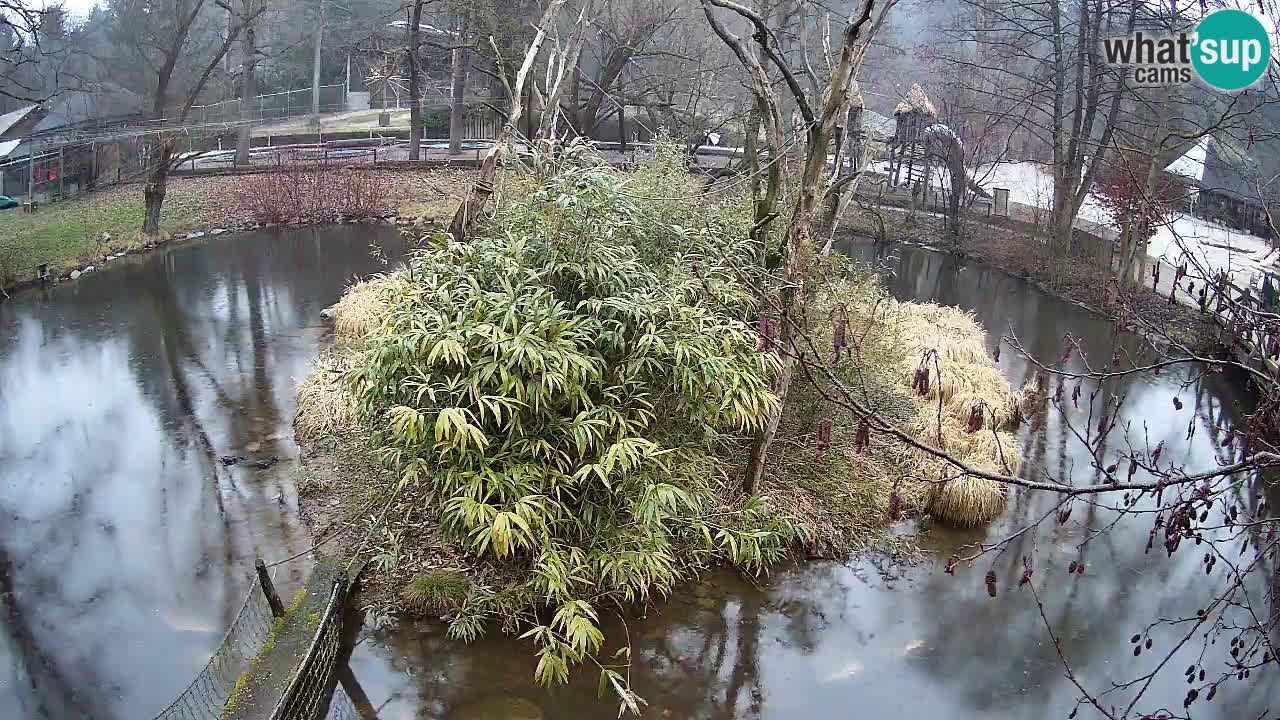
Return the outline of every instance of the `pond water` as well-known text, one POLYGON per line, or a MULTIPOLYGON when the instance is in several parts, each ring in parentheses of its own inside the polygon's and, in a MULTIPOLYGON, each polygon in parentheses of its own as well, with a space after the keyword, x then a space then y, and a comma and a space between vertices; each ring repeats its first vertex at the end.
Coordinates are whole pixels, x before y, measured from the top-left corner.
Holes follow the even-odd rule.
MULTIPOLYGON (((295 385, 326 338, 319 310, 333 302, 352 275, 380 270, 371 242, 395 258, 404 248, 393 229, 361 227, 223 236, 120 262, 71 284, 21 295, 0 307, 0 704, 4 718, 149 718, 186 685, 217 643, 242 593, 253 557, 284 558, 309 545, 296 513, 294 447, 290 425, 295 385), (281 459, 265 471, 220 464, 219 454, 281 459)), ((1076 697, 1030 593, 1015 590, 1023 554, 1035 553, 1046 613, 1083 682, 1095 687, 1153 667, 1157 652, 1134 658, 1127 638, 1153 619, 1192 612, 1208 593, 1196 555, 1145 554, 1148 525, 1129 522, 1078 546, 1112 516, 1107 508, 1079 507, 1068 524, 1021 535, 995 563, 1001 591, 988 599, 982 580, 991 560, 945 575, 939 563, 964 544, 1002 537, 1047 510, 1053 498, 1018 493, 1004 519, 983 531, 957 532, 921 524, 920 543, 939 557, 909 568, 856 560, 783 567, 756 581, 721 571, 607 634, 634 640, 633 682, 651 718, 801 718, 851 715, 968 718, 1065 717, 1076 697), (1084 577, 1065 575, 1072 559, 1088 563, 1084 577)), ((448 640, 441 624, 421 623, 361 634, 350 667, 379 718, 614 718, 615 704, 597 699, 595 675, 582 672, 570 685, 548 691, 533 686, 530 644, 495 634, 468 647, 448 640)), ((897 296, 955 304, 974 311, 993 335, 1014 331, 1031 351, 1055 359, 1067 331, 1078 337, 1091 357, 1110 358, 1115 342, 1136 349, 1134 338, 1116 338, 1111 324, 1001 273, 904 246, 882 260, 896 271, 889 283, 897 296)), ((1226 455, 1214 434, 1248 409, 1238 380, 1217 374, 1182 387, 1190 375, 1169 372, 1099 389, 1104 397, 1123 393, 1129 436, 1199 469, 1226 455), (1199 429, 1186 441, 1188 421, 1199 429)), ((1042 426, 1019 433, 1028 469, 1090 482, 1087 450, 1052 414, 1042 426)), ((1245 719, 1280 707, 1275 669, 1225 688, 1197 717, 1245 719)), ((1186 686, 1177 668, 1158 677, 1148 695, 1179 711, 1186 686)), ((1006 347, 1000 365, 1017 387, 1030 377, 1029 365, 1006 347)), ((1226 640, 1208 649, 1206 666, 1218 668, 1226 640)), ((304 558, 280 579, 287 587, 306 567, 304 558)), ((1123 433, 1113 433, 1109 454, 1125 447, 1123 433)))
MULTIPOLYGON (((0 308, 0 718, 150 718, 190 682, 218 644, 242 598, 254 557, 282 558, 309 547, 309 537, 296 512, 293 413, 296 384, 314 360, 326 329, 319 312, 335 300, 352 275, 381 269, 368 248, 373 241, 397 257, 405 247, 393 227, 356 227, 228 235, 119 260, 74 282, 17 295, 0 308), (221 465, 221 454, 281 460, 266 470, 221 465)), ((286 587, 299 578, 279 576, 286 587)))

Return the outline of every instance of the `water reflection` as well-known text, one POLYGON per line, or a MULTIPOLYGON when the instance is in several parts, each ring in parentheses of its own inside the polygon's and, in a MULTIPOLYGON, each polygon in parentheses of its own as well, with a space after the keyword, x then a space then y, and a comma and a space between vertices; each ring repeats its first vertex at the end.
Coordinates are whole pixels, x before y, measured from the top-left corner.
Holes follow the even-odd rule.
MULTIPOLYGON (((1156 618, 1189 615, 1211 595, 1197 556, 1145 551, 1149 524, 1126 521, 1110 532, 1097 534, 1114 516, 1106 506, 1082 505, 1065 525, 1051 524, 1013 540, 1006 554, 950 576, 941 571, 944 560, 961 545, 1004 537, 1052 509, 1055 497, 1016 492, 1004 518, 988 528, 965 533, 927 526, 921 540, 939 559, 883 574, 866 561, 812 564, 779 570, 757 587, 730 573, 711 573, 696 588, 605 632, 611 639, 628 633, 634 642, 633 682, 652 718, 798 718, 834 716, 988 718, 1067 716, 1079 693, 1068 680, 1032 595, 1016 589, 1023 555, 1034 555, 1045 612, 1082 682, 1098 690, 1152 670, 1164 652, 1133 656, 1127 638, 1156 618), (999 596, 991 600, 982 584, 988 566, 999 574, 999 596), (1087 563, 1083 577, 1066 574, 1072 560, 1087 563)), ((528 643, 492 636, 467 647, 448 640, 438 624, 419 624, 388 633, 365 633, 352 663, 382 718, 536 717, 611 717, 614 706, 597 700, 595 674, 582 672, 568 686, 545 691, 530 684, 534 664, 528 643), (493 713, 496 698, 521 710, 493 713)), ((1200 378, 1188 370, 1082 385, 1080 410, 1070 410, 1072 425, 1096 440, 1101 407, 1120 402, 1120 420, 1098 445, 1096 457, 1057 412, 1019 434, 1028 477, 1047 475, 1089 484, 1097 481, 1096 465, 1113 463, 1123 451, 1165 444, 1164 456, 1201 469, 1227 457, 1220 435, 1250 410, 1238 379, 1218 374, 1200 378), (1170 398, 1179 393, 1186 409, 1175 411, 1170 398)), ((1117 353, 1138 355, 1143 344, 1077 306, 1041 294, 1020 279, 920 249, 898 248, 886 260, 896 272, 889 285, 898 297, 955 304, 973 311, 994 336, 1013 332, 1032 353, 1055 360, 1069 331, 1092 363, 1100 365, 1117 353)), ((1275 672, 1256 673, 1250 683, 1224 685, 1211 705, 1198 705, 1197 718, 1255 718, 1280 698, 1275 672)), ((1191 664, 1201 649, 1198 642, 1187 647, 1152 684, 1143 707, 1180 708, 1187 687, 1177 669, 1191 664)), ((1016 387, 1035 377, 1035 367, 1006 348, 999 365, 1016 387)), ((1226 641, 1206 648, 1203 663, 1212 673, 1225 670, 1226 641)), ((1253 505, 1261 494, 1257 478, 1248 478, 1241 498, 1253 505)), ((1173 647, 1173 633, 1156 631, 1157 650, 1173 647)), ((1121 705, 1127 694, 1119 691, 1108 700, 1121 705)))
POLYGON ((372 241, 394 256, 404 251, 402 241, 390 227, 244 234, 124 260, 72 283, 20 295, 0 307, 0 583, 0 716, 28 718, 150 718, 190 681, 219 641, 244 591, 248 568, 255 556, 282 557, 306 548, 309 538, 296 513, 291 421, 296 383, 315 356, 324 330, 318 311, 334 301, 351 275, 382 269, 368 250, 372 241), (282 459, 268 470, 221 466, 220 453, 282 459))

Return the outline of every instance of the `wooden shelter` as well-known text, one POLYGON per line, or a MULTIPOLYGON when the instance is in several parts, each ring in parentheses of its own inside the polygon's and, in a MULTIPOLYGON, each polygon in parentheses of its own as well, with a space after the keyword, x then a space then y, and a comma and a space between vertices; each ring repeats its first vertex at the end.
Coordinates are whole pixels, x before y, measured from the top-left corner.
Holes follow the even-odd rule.
POLYGON ((927 162, 924 130, 937 121, 937 111, 919 84, 913 84, 906 98, 894 108, 895 133, 889 144, 889 176, 892 186, 899 186, 904 179, 908 184, 920 181, 926 173, 927 162), (906 170, 904 178, 903 173, 904 165, 906 170))

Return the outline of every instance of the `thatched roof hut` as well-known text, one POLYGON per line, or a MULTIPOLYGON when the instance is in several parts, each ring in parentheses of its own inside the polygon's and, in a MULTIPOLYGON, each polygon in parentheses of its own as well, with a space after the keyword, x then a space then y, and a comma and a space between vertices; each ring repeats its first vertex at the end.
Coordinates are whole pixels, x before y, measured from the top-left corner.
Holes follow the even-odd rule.
POLYGON ((906 98, 898 103, 894 111, 895 116, 906 114, 919 114, 934 118, 938 117, 936 109, 919 84, 913 84, 906 98))

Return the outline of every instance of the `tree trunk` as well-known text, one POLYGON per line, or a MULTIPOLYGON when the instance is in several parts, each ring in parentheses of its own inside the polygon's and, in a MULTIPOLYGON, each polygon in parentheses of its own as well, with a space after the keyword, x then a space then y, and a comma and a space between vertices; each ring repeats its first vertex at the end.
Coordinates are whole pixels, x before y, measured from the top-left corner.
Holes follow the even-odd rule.
MULTIPOLYGON (((558 55, 553 51, 549 62, 547 76, 545 80, 547 91, 542 115, 540 119, 537 137, 553 140, 559 136, 558 121, 561 114, 561 98, 564 93, 566 76, 572 76, 572 81, 576 86, 580 54, 586 37, 588 4, 583 6, 564 52, 558 55)), ((625 138, 620 138, 620 142, 625 142, 625 138)))
POLYGON ((323 31, 325 17, 324 8, 324 0, 318 0, 318 23, 315 31, 312 82, 312 114, 318 127, 320 108, 319 98, 320 84, 320 67, 323 31))
MULTIPOLYGON (((468 49, 461 47, 455 47, 452 52, 451 63, 452 63, 451 82, 449 148, 450 153, 455 155, 461 153, 464 130, 465 106, 465 93, 468 76, 470 59, 468 49)), ((460 34, 465 34, 466 30, 465 23, 459 23, 460 34)))
POLYGON ((152 238, 159 236, 162 206, 167 192, 167 180, 169 172, 169 167, 166 151, 164 161, 154 165, 149 171, 144 186, 145 216, 142 231, 145 236, 152 238))
POLYGON ((254 105, 256 94, 256 39, 255 24, 251 22, 246 25, 241 38, 241 91, 240 118, 241 124, 237 132, 237 143, 235 161, 236 166, 249 164, 249 153, 251 145, 251 123, 255 118, 254 105))
MULTIPOLYGON (((819 114, 808 110, 804 158, 795 207, 784 244, 781 289, 779 293, 779 341, 781 370, 775 387, 780 406, 755 436, 743 484, 744 493, 754 494, 758 489, 766 467, 769 448, 774 440, 801 348, 796 340, 806 328, 808 306, 817 288, 817 279, 812 271, 816 251, 812 230, 827 184, 827 159, 838 111, 846 107, 858 52, 855 47, 862 25, 870 19, 872 2, 864 3, 862 15, 846 27, 839 63, 832 69, 830 85, 819 114)), ((779 113, 761 63, 746 50, 738 37, 728 32, 711 11, 717 0, 703 0, 704 11, 714 31, 733 51, 743 65, 751 69, 753 92, 765 111, 765 117, 777 120, 779 113)), ((772 139, 771 165, 778 165, 777 142, 772 139)), ((762 45, 766 40, 763 34, 758 33, 752 37, 762 45)), ((800 106, 801 94, 793 88, 792 93, 800 106)), ((747 14, 738 6, 729 6, 743 16, 747 14)))
POLYGON ((422 101, 420 59, 419 61, 421 19, 424 0, 415 0, 408 29, 409 92, 410 96, 410 131, 409 160, 419 160, 423 128, 421 105, 422 101))

